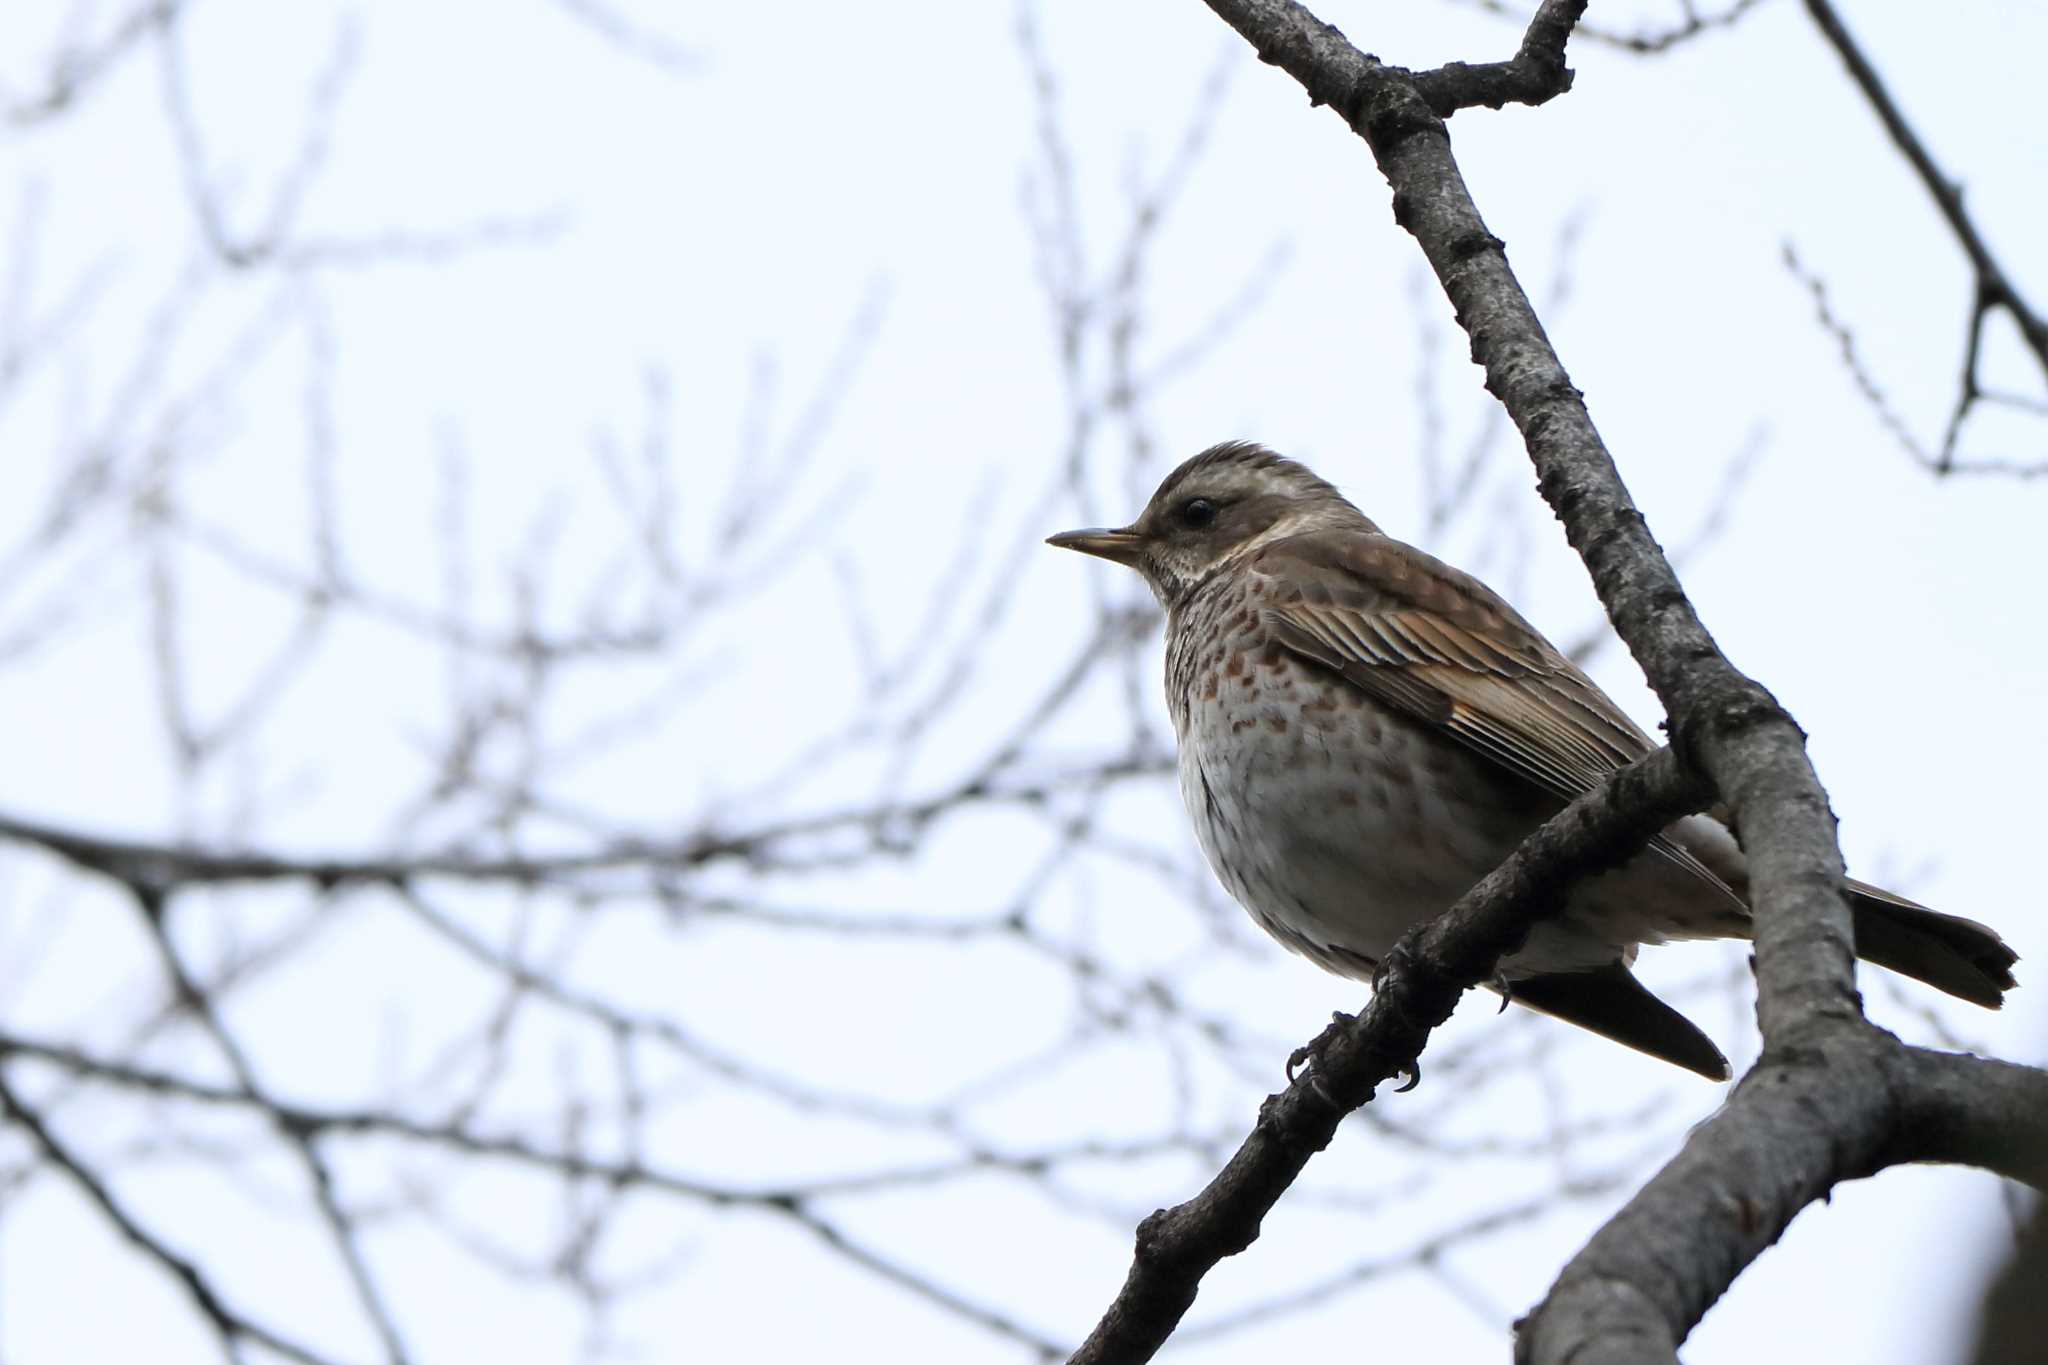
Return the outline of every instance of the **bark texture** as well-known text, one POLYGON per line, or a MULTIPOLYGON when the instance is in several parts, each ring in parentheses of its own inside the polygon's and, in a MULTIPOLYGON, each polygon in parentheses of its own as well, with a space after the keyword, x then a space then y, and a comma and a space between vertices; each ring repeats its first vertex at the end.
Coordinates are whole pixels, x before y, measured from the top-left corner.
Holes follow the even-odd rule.
POLYGON ((1445 916, 1415 931, 1389 960, 1370 1006, 1355 1020, 1341 1017, 1310 1049, 1311 1073, 1268 1102, 1245 1145, 1203 1194, 1140 1225, 1134 1262, 1119 1296, 1074 1360, 1095 1362, 1147 1360, 1175 1329, 1209 1266, 1251 1244, 1263 1215, 1347 1113, 1390 1076, 1413 1069, 1428 1033, 1568 883, 1624 856, 1677 814, 1716 803, 1741 833, 1753 880, 1762 1057, 1724 1107, 1565 1267, 1545 1299, 1518 1327, 1516 1359, 1534 1365, 1672 1360, 1690 1328, 1800 1211, 1838 1184, 1904 1161, 1965 1161, 2042 1187, 2048 1175, 2048 1073, 1908 1046, 1866 1022, 1855 987, 1851 927, 1833 815, 1797 724, 1764 687, 1732 666, 1714 642, 1632 500, 1582 401, 1460 174, 1444 119, 1461 107, 1541 103, 1571 87, 1563 51, 1584 0, 1546 0, 1511 61, 1414 72, 1378 61, 1293 0, 1206 0, 1214 11, 1365 141, 1391 188, 1394 219, 1416 239, 1468 336, 1487 385, 1520 430, 1543 492, 1587 568, 1607 613, 1665 707, 1673 743, 1555 819, 1445 916))

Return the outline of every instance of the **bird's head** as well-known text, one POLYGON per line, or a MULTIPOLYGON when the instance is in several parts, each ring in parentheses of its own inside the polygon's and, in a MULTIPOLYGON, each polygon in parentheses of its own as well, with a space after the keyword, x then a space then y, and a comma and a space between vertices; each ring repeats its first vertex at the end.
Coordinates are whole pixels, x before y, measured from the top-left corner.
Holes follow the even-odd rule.
POLYGON ((1332 528, 1377 529, 1330 485, 1304 466, 1251 442, 1230 442, 1211 447, 1183 463, 1164 479, 1137 520, 1125 527, 1072 530, 1049 537, 1047 543, 1108 559, 1139 571, 1164 606, 1173 609, 1208 573, 1273 541, 1309 531, 1332 528))

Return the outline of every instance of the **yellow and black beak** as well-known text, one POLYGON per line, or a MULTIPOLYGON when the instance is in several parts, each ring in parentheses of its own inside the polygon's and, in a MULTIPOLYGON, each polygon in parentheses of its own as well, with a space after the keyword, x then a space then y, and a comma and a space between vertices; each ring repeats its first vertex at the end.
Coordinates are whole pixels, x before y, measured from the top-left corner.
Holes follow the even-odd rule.
POLYGON ((1135 568, 1142 552, 1144 543, 1143 537, 1131 527, 1121 528, 1091 528, 1067 531, 1048 537, 1046 543, 1056 547, 1074 550, 1135 568))

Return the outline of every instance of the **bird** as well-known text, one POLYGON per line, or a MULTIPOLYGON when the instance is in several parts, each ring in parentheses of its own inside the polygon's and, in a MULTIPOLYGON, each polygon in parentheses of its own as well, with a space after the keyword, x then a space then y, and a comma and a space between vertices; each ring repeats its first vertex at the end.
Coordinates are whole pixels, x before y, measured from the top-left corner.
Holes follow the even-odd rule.
MULTIPOLYGON (((1270 936, 1330 972, 1369 982, 1404 931, 1448 908, 1551 815, 1657 745, 1599 686, 1502 598, 1474 577, 1384 532, 1324 478, 1259 444, 1235 440, 1204 449, 1169 474, 1131 525, 1060 532, 1047 543, 1136 569, 1165 610, 1165 691, 1177 745, 1178 784, 1199 845, 1218 880, 1270 936)), ((1736 835, 1712 813, 1679 820, 1619 867, 1581 882, 1499 967, 1491 986, 1513 1001, 1716 1081, 1729 1078, 1729 1064, 1711 1039, 1632 974, 1639 945, 1752 936, 1747 871, 1736 835)), ((1980 1005, 1999 1007, 2018 956, 1989 927, 1847 879, 1858 956, 1980 1005)))

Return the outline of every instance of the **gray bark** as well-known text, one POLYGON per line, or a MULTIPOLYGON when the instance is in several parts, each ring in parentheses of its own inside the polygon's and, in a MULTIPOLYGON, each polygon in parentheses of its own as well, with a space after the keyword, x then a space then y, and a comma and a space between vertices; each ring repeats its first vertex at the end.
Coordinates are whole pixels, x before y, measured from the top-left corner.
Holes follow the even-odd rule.
POLYGON ((1907 1046, 1865 1020, 1854 982, 1852 934, 1833 815, 1796 723, 1763 686, 1732 667, 1690 604, 1459 172, 1444 119, 1462 107, 1543 102, 1570 88, 1563 50, 1584 0, 1545 0, 1511 61, 1413 72, 1377 61, 1293 0, 1207 0, 1271 64, 1281 67, 1364 139, 1390 186, 1395 220, 1415 237, 1471 341, 1473 357, 1523 437, 1541 489, 1587 568, 1607 613, 1665 707, 1674 744, 1560 815, 1447 915, 1411 934, 1386 965, 1370 1006, 1311 1044, 1312 1072, 1266 1105, 1248 1141, 1203 1194, 1140 1225, 1134 1264, 1118 1297, 1075 1361, 1147 1360, 1172 1333, 1210 1264, 1251 1244, 1262 1216, 1350 1109, 1369 1100, 1378 1083, 1413 1066, 1429 1032, 1567 883, 1624 855, 1676 813, 1713 804, 1739 829, 1751 867, 1763 1056, 1722 1109, 1565 1267, 1545 1299, 1518 1327, 1516 1358, 1527 1364, 1668 1361, 1699 1318, 1802 1209, 1838 1184, 1907 1161, 1967 1162, 2040 1186, 2048 1182, 2048 1073, 1907 1046))

